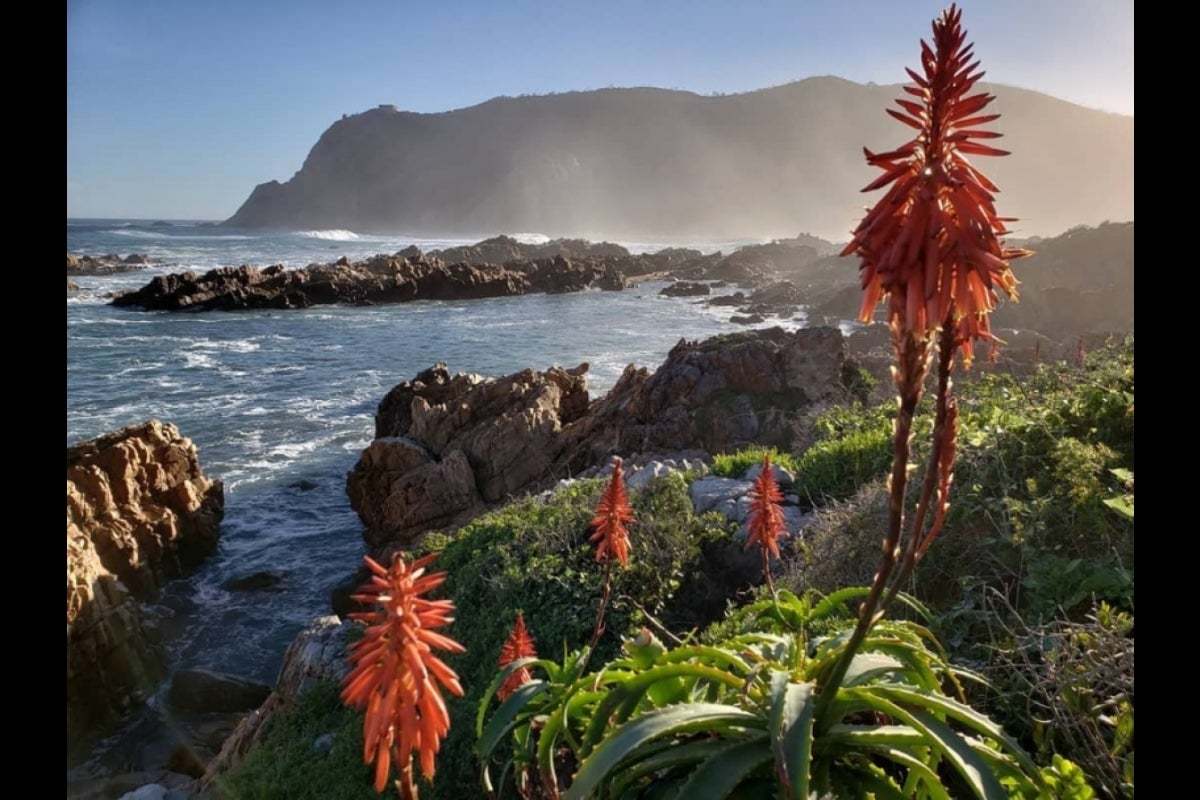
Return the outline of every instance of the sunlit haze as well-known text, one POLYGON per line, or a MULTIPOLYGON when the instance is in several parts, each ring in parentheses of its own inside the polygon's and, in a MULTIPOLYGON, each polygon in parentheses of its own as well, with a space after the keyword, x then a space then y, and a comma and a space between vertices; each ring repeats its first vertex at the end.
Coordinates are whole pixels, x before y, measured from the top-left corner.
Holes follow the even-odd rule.
MULTIPOLYGON (((320 136, 336 119, 386 103, 417 112, 441 112, 473 105, 494 97, 630 86, 657 86, 705 94, 746 92, 822 74, 864 83, 894 84, 905 80, 904 67, 917 65, 917 42, 946 3, 929 1, 687 2, 534 3, 254 2, 161 3, 132 0, 68 0, 67 216, 221 220, 232 215, 257 183, 291 178, 320 136)), ((964 22, 992 81, 1037 90, 1079 105, 1133 115, 1133 0, 991 0, 964 3, 964 22)))

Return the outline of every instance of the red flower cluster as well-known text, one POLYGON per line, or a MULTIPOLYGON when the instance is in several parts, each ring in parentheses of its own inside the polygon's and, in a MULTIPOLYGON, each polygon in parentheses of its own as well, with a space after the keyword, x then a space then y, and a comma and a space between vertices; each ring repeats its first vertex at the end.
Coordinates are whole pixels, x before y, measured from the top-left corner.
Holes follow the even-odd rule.
POLYGON ((616 458, 612 478, 597 507, 595 515, 591 523, 595 531, 589 541, 598 542, 596 557, 597 561, 601 561, 606 557, 614 559, 624 567, 628 567, 629 547, 629 538, 626 523, 634 521, 634 514, 629 504, 623 478, 621 458, 616 458))
POLYGON ((987 93, 967 94, 982 76, 961 24, 961 11, 954 4, 933 23, 933 48, 921 41, 922 73, 906 70, 917 86, 906 86, 903 90, 917 100, 897 99, 901 112, 890 108, 887 113, 918 132, 913 139, 894 151, 876 154, 864 148, 868 162, 885 172, 862 191, 892 186, 862 220, 842 255, 858 253, 864 294, 860 317, 868 322, 878 301, 889 299, 889 319, 897 336, 909 333, 925 339, 948 322, 957 326, 956 335, 968 361, 973 354, 972 339, 992 340, 987 317, 998 299, 997 290, 1015 299, 1017 282, 1008 264, 1011 259, 1029 255, 1029 251, 1004 248, 999 237, 1009 232, 1004 224, 1014 220, 998 217, 994 205, 995 185, 969 162, 967 155, 1002 156, 1008 152, 979 143, 1002 135, 978 127, 998 119, 999 115, 979 113, 995 99, 987 93))
POLYGON ((750 493, 751 503, 748 525, 747 549, 757 543, 762 548, 764 555, 768 554, 779 559, 778 539, 784 530, 784 520, 783 511, 779 504, 783 499, 770 463, 770 455, 766 452, 761 470, 750 493))
POLYGON ((387 570, 368 556, 364 560, 373 577, 352 597, 362 603, 376 604, 377 610, 350 615, 369 624, 364 637, 351 645, 350 661, 354 666, 343 682, 342 700, 346 705, 366 711, 364 721, 364 762, 375 763, 375 790, 384 791, 393 761, 400 773, 399 788, 403 798, 416 798, 411 761, 415 752, 426 779, 433 780, 439 743, 449 730, 449 715, 438 685, 458 696, 464 694, 456 673, 432 653, 434 648, 454 653, 465 652, 461 644, 432 630, 452 622, 453 604, 450 600, 428 600, 421 596, 444 583, 446 572, 425 574, 425 568, 438 554, 429 554, 409 564, 398 552, 387 570))
MULTIPOLYGON (((502 646, 499 659, 499 668, 503 670, 515 661, 526 658, 537 658, 535 643, 525 626, 522 612, 518 611, 515 625, 508 638, 502 646)), ((497 691, 498 698, 502 702, 520 686, 530 681, 532 677, 528 667, 521 667, 510 674, 497 691)))

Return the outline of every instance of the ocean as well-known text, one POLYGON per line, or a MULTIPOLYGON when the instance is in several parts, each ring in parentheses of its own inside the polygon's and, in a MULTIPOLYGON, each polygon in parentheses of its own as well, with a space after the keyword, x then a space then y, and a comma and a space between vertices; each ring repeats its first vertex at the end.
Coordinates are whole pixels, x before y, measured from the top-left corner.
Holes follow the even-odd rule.
MULTIPOLYGON (((258 232, 209 227, 190 222, 67 219, 67 252, 88 255, 144 253, 164 264, 112 276, 75 278, 81 289, 67 298, 67 445, 155 417, 174 424, 197 445, 203 472, 225 482, 226 510, 219 547, 195 574, 171 583, 151 609, 162 627, 172 667, 199 666, 273 683, 287 645, 311 618, 330 613, 330 590, 358 567, 364 550, 360 524, 344 493, 345 476, 372 437, 375 408, 389 388, 441 360, 457 371, 501 376, 521 369, 590 363, 589 384, 593 398, 611 387, 628 363, 655 368, 680 339, 700 339, 746 327, 729 323, 731 308, 706 308, 695 299, 659 297, 660 281, 617 293, 597 291, 448 302, 426 301, 375 307, 324 307, 294 311, 151 313, 109 307, 108 293, 142 286, 157 274, 246 264, 298 266, 397 251, 413 243, 425 250, 472 243, 489 235, 465 239, 358 235, 349 231, 258 232), (227 592, 224 583, 262 570, 284 578, 275 590, 249 593, 227 592)), ((697 249, 730 251, 747 242, 692 242, 697 249)), ((635 252, 652 251, 676 242, 621 242, 635 252)), ((545 241, 540 234, 521 233, 526 242, 545 241)), ((797 328, 800 321, 763 323, 797 328)))

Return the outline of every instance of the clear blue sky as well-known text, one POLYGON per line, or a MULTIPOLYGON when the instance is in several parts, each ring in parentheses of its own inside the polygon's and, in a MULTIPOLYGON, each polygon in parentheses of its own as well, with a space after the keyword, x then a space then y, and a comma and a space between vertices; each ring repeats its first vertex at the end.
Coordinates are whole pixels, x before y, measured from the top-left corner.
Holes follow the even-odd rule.
MULTIPOLYGON (((324 1, 224 0, 67 0, 67 215, 219 220, 232 214, 257 182, 290 179, 322 132, 342 115, 390 102, 405 110, 435 112, 469 106, 499 95, 536 94, 617 86, 655 86, 709 93, 743 92, 822 74, 887 85, 907 80, 902 68, 918 64, 919 38, 928 38, 930 22, 948 3, 919 0, 729 0, 628 0, 536 2, 324 1)), ((1086 106, 1133 115, 1133 1, 1126 0, 967 0, 963 19, 990 80, 1042 91, 1086 106)))

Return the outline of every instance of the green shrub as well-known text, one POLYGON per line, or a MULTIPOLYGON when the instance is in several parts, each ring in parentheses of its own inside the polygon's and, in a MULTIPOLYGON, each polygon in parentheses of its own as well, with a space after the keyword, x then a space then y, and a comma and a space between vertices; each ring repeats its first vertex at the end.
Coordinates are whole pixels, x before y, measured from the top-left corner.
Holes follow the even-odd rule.
MULTIPOLYGON (((449 574, 441 594, 455 599, 457 620, 447 632, 466 647, 466 654, 445 659, 457 671, 467 694, 464 698, 447 698, 453 724, 438 760, 438 777, 422 794, 431 798, 459 798, 479 795, 478 763, 474 753, 474 719, 481 695, 496 674, 499 651, 514 622, 516 611, 521 609, 541 655, 550 658, 589 639, 595 621, 602 575, 589 539, 592 513, 606 481, 582 481, 557 492, 547 501, 534 498, 514 503, 481 517, 464 527, 445 546, 435 566, 449 574)), ((606 631, 597 648, 597 661, 616 655, 621 638, 645 623, 642 609, 675 631, 700 626, 721 614, 730 596, 744 586, 725 568, 733 543, 729 524, 719 515, 695 516, 683 477, 677 474, 658 479, 631 497, 637 521, 630 527, 631 555, 630 569, 614 569, 612 599, 606 619, 606 631)))
POLYGON ((362 715, 342 705, 339 697, 340 687, 332 681, 322 681, 302 696, 294 707, 274 717, 263 740, 251 750, 240 764, 219 780, 217 787, 218 796, 226 800, 255 800, 259 798, 320 798, 324 800, 377 800, 379 796, 372 788, 373 769, 362 762, 362 715), (328 752, 320 753, 314 748, 315 739, 326 734, 333 734, 333 746, 328 752))
POLYGON ((712 474, 721 477, 740 479, 749 468, 759 466, 763 463, 764 455, 769 454, 772 463, 794 473, 799 468, 797 462, 790 454, 781 452, 775 448, 753 447, 730 454, 721 454, 714 457, 711 469, 712 474))

